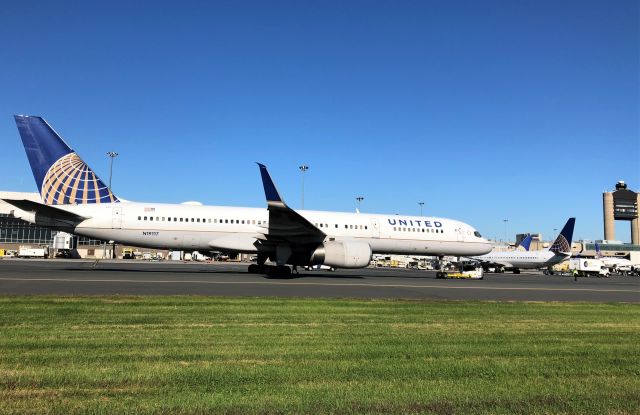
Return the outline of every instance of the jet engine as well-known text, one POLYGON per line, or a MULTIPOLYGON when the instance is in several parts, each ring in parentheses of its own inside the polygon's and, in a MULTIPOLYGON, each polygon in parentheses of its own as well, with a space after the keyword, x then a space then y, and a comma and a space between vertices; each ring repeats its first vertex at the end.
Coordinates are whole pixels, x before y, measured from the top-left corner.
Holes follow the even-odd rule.
POLYGON ((347 241, 343 242, 331 241, 322 244, 316 248, 311 257, 311 265, 326 265, 341 268, 362 268, 368 266, 370 262, 372 254, 372 250, 368 243, 355 241, 347 241))

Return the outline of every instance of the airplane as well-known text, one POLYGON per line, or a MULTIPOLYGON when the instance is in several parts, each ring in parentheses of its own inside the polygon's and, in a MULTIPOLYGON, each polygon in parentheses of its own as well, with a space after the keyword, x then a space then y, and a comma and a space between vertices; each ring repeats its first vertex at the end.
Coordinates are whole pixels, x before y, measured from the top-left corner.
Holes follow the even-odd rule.
POLYGON ((444 256, 449 255, 480 255, 491 251, 491 244, 473 227, 457 220, 435 217, 348 213, 292 209, 283 200, 265 166, 258 163, 268 209, 260 208, 198 205, 191 202, 184 204, 142 203, 127 201, 116 196, 77 154, 43 118, 37 116, 15 115, 15 120, 43 203, 25 200, 4 199, 16 208, 13 216, 35 224, 89 237, 128 245, 160 249, 236 252, 257 254, 257 263, 249 266, 248 272, 279 276, 291 275, 291 266, 327 265, 336 268, 362 268, 368 266, 373 253, 444 256), (277 265, 265 265, 268 259, 277 265))
POLYGON ((601 260, 606 267, 617 272, 628 272, 632 270, 634 265, 632 261, 624 258, 611 257, 607 257, 603 256, 598 243, 595 243, 596 257, 597 259, 601 260))
POLYGON ((519 274, 521 269, 532 269, 547 268, 551 272, 551 267, 556 264, 561 262, 571 256, 571 244, 575 222, 575 218, 569 218, 552 245, 548 250, 528 251, 493 251, 484 255, 472 257, 472 259, 479 261, 485 270, 491 267, 495 267, 497 272, 501 272, 505 270, 512 270, 514 274, 519 274))

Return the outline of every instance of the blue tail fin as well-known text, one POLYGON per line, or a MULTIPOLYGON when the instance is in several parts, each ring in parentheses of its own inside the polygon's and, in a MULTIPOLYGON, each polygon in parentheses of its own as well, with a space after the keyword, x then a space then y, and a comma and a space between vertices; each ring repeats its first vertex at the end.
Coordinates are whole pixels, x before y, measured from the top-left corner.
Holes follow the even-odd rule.
POLYGON ((552 245, 549 250, 553 252, 560 252, 565 253, 571 251, 571 246, 573 234, 575 223, 575 218, 569 218, 558 236, 552 245))
POLYGON ((596 242, 595 244, 596 258, 602 258, 603 255, 602 255, 599 244, 596 242))
POLYGON ((519 246, 523 247, 526 251, 529 251, 530 246, 532 239, 531 235, 529 234, 520 242, 519 246))
POLYGON ((98 177, 64 141, 43 118, 35 116, 20 116, 14 116, 38 189, 45 204, 50 205, 73 204, 108 203, 119 201, 115 196, 98 177))

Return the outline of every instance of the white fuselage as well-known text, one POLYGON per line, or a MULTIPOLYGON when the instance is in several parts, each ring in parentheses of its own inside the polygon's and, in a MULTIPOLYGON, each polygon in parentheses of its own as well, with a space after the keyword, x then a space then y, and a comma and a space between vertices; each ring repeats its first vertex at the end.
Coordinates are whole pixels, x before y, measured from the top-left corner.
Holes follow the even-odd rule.
MULTIPOLYGON (((256 241, 267 239, 269 231, 269 211, 265 208, 255 208, 174 204, 121 202, 108 204, 60 205, 56 207, 88 218, 77 225, 72 231, 77 234, 128 245, 173 250, 221 250, 252 253, 257 251, 256 241)), ((491 244, 469 225, 455 220, 432 217, 419 217, 316 211, 296 211, 328 236, 326 240, 344 241, 355 240, 367 242, 374 253, 465 256, 478 255, 491 251, 491 244)))
POLYGON ((533 269, 550 267, 563 261, 570 256, 546 250, 540 251, 493 251, 485 255, 477 256, 472 258, 482 262, 500 265, 507 268, 522 269, 533 269))
POLYGON ((629 260, 623 258, 611 257, 602 257, 598 258, 609 268, 620 269, 630 269, 634 264, 629 260))

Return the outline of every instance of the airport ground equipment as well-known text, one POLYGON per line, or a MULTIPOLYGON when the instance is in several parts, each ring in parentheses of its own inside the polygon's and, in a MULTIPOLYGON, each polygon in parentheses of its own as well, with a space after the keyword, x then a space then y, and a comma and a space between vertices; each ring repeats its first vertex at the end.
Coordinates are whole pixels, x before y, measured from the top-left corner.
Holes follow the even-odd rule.
POLYGON ((49 249, 47 246, 43 247, 38 247, 34 248, 25 246, 20 246, 18 250, 18 258, 49 258, 49 249))
POLYGON ((609 270, 602 261, 598 259, 582 258, 570 258, 569 268, 573 274, 574 273, 582 277, 609 277, 609 270))
POLYGON ((436 278, 443 279, 483 279, 483 269, 480 263, 468 262, 461 262, 459 263, 451 263, 447 265, 445 269, 437 272, 436 278))
POLYGON ((123 259, 134 259, 134 252, 132 248, 123 248, 122 253, 123 259))

